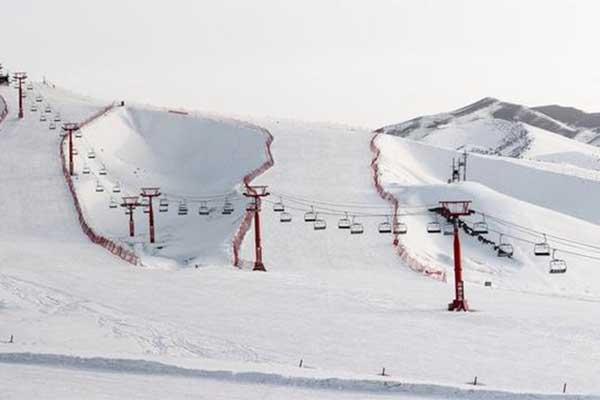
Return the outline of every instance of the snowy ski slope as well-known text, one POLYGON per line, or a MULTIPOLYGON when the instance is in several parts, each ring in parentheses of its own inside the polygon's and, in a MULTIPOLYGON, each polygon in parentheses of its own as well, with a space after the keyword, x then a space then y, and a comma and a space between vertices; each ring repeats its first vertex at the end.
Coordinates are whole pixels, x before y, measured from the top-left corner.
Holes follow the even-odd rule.
MULTIPOLYGON (((9 397, 74 398, 93 385, 89 398, 157 397, 212 397, 221 389, 223 398, 278 396, 288 398, 552 398, 568 382, 568 393, 599 394, 597 379, 598 352, 597 289, 591 264, 571 265, 558 284, 547 276, 543 264, 530 264, 526 246, 518 247, 515 259, 477 271, 473 260, 497 262, 483 246, 464 240, 468 267, 467 296, 476 313, 451 314, 444 310, 453 295, 452 281, 440 282, 411 271, 396 254, 389 235, 377 234, 377 226, 391 210, 373 188, 369 132, 344 126, 276 120, 259 121, 273 134, 274 166, 255 181, 269 185, 272 196, 263 205, 265 274, 247 270, 253 255, 251 230, 242 245, 243 269, 223 268, 230 260, 230 247, 224 245, 236 229, 227 219, 227 235, 190 210, 188 233, 175 215, 158 216, 157 235, 165 246, 161 258, 205 260, 205 268, 142 268, 129 265, 88 241, 79 227, 61 169, 58 134, 39 121, 39 111, 18 122, 14 89, 0 87, 11 111, 0 127, 0 144, 9 151, 2 156, 0 205, 9 212, 0 228, 0 292, 2 321, 0 341, 14 335, 14 343, 0 343, 0 378, 18 383, 7 392, 9 397), (359 210, 366 233, 355 236, 334 227, 345 209, 359 210), (318 231, 301 219, 312 204, 328 222, 327 230, 318 231), (280 198, 293 217, 292 223, 280 223, 273 206, 280 198), (214 240, 215 247, 205 254, 195 237, 214 240), (476 374, 485 386, 474 394, 468 384, 476 374), (494 288, 483 288, 481 280, 492 275, 494 288), (383 366, 391 377, 377 377, 383 366)), ((143 107, 115 111, 84 130, 79 146, 78 169, 88 141, 107 168, 106 187, 118 179, 125 188, 161 181, 171 198, 204 196, 203 188, 233 190, 243 175, 264 161, 264 135, 232 121, 197 115, 185 117, 143 107), (182 147, 166 147, 176 131, 191 142, 196 128, 212 124, 205 134, 229 132, 235 140, 212 142, 210 151, 197 142, 185 158, 186 170, 172 169, 182 147), (218 181, 202 174, 209 167, 230 166, 218 181), (122 146, 120 140, 137 145, 122 146)), ((449 188, 442 180, 451 151, 382 136, 376 141, 382 151, 381 170, 384 183, 406 202, 428 203, 444 195, 470 195, 491 215, 513 218, 498 211, 510 203, 520 224, 527 215, 539 230, 558 229, 563 237, 596 235, 595 216, 568 202, 551 202, 528 185, 515 186, 499 178, 449 188)), ((106 192, 101 201, 86 185, 87 177, 80 176, 78 191, 84 199, 88 216, 105 233, 126 242, 126 221, 120 209, 113 225, 106 192)), ((477 159, 490 175, 500 168, 513 176, 545 177, 538 186, 560 185, 576 194, 578 178, 526 166, 527 162, 484 158, 477 159)), ((36 84, 35 91, 67 120, 83 120, 106 104, 36 84)), ((423 214, 410 223, 406 241, 423 256, 447 267, 450 248, 447 238, 423 237, 423 214)), ((140 242, 147 233, 141 213, 136 218, 140 242)), ((135 248, 147 257, 155 254, 138 244, 135 248)), ((170 261, 149 259, 168 266, 170 261)))

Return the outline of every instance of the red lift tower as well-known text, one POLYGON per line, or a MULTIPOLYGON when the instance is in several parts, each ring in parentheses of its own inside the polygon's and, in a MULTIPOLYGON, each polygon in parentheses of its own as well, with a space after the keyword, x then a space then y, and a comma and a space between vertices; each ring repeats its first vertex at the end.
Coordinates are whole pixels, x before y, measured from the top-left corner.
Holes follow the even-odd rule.
POLYGON ((454 228, 454 263, 455 285, 455 298, 452 303, 449 303, 448 308, 449 311, 469 311, 467 300, 465 298, 464 287, 464 283, 462 275, 461 252, 459 234, 458 217, 469 215, 470 213, 469 208, 472 201, 440 201, 443 216, 452 220, 454 228))
POLYGON ((254 203, 251 209, 254 213, 255 253, 255 261, 253 271, 266 271, 262 259, 261 235, 260 222, 260 212, 261 198, 271 194, 267 191, 267 186, 248 186, 248 191, 243 195, 250 198, 253 198, 254 203))
POLYGON ((138 196, 125 196, 121 205, 122 207, 126 208, 126 213, 129 217, 129 229, 130 237, 133 237, 135 234, 133 212, 137 206, 139 206, 138 200, 138 196))
POLYGON ((142 188, 141 191, 142 191, 141 196, 148 199, 149 223, 150 239, 150 243, 155 243, 155 231, 153 211, 153 201, 152 203, 153 198, 161 195, 159 188, 154 188, 151 187, 147 188, 142 188))
POLYGON ((19 119, 21 119, 24 117, 23 106, 23 94, 22 90, 23 81, 27 78, 27 74, 24 72, 16 72, 12 75, 14 79, 18 80, 19 98, 19 119))
POLYGON ((74 171, 73 148, 73 132, 80 129, 79 125, 76 123, 68 122, 70 123, 64 123, 62 129, 67 132, 68 132, 69 144, 69 173, 72 177, 74 175, 74 171))

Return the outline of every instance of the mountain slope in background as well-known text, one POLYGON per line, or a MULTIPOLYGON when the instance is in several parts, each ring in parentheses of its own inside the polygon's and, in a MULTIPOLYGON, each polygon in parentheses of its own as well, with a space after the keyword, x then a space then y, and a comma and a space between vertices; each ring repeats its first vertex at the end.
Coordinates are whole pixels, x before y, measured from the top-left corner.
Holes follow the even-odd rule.
POLYGON ((600 114, 589 114, 576 109, 552 105, 535 108, 531 108, 487 97, 472 104, 454 111, 415 118, 405 122, 380 128, 379 132, 453 149, 466 149, 471 152, 520 158, 524 158, 561 164, 568 164, 577 168, 589 170, 600 170, 600 152, 595 145, 600 142, 600 114))

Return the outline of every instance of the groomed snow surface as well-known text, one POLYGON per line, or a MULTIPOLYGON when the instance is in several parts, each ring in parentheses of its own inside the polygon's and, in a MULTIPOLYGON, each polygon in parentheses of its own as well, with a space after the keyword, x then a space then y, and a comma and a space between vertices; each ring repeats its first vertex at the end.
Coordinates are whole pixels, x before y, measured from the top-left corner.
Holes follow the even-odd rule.
MULTIPOLYGON (((498 259, 490 249, 463 235, 467 296, 475 312, 454 314, 444 310, 453 296, 453 281, 439 282, 409 270, 395 253, 391 236, 375 232, 391 206, 374 191, 371 169, 370 132, 343 126, 272 120, 257 121, 272 133, 275 165, 254 182, 268 184, 272 197, 263 203, 264 258, 268 273, 251 272, 253 230, 248 233, 242 249, 243 270, 231 267, 231 240, 239 225, 244 207, 242 177, 265 162, 265 135, 252 125, 213 116, 173 114, 163 110, 137 106, 118 108, 84 129, 76 144, 77 191, 90 223, 102 233, 133 248, 142 256, 145 267, 132 267, 91 242, 82 233, 60 168, 58 131, 51 131, 28 107, 37 93, 67 120, 83 120, 106 104, 40 85, 28 94, 26 119, 17 121, 15 89, 0 87, 11 111, 0 127, 0 142, 5 151, 0 160, 0 204, 8 211, 0 228, 1 340, 15 343, 0 343, 0 378, 6 398, 311 398, 320 399, 407 398, 560 398, 564 382, 576 398, 591 398, 600 392, 597 376, 600 363, 597 268, 587 259, 569 258, 569 273, 556 277, 548 275, 544 262, 534 259, 528 246, 516 242, 514 259, 498 259), (112 188, 118 180, 124 194, 135 193, 143 185, 161 186, 170 201, 169 213, 157 214, 157 245, 147 245, 146 214, 136 210, 136 237, 127 237, 127 220, 121 209, 108 209, 112 188), (364 235, 352 235, 335 227, 343 209, 363 210, 364 235), (302 219, 311 204, 328 222, 327 230, 317 231, 302 219), (294 220, 281 224, 272 204, 281 199, 294 220), (218 193, 208 218, 198 215, 200 201, 218 193), (219 214, 226 195, 235 203, 234 215, 219 214), (177 203, 186 198, 190 214, 177 216, 177 203), (98 195, 94 190, 98 178, 106 190, 98 195), (81 173, 86 162, 96 176, 81 173), (492 288, 483 287, 483 280, 492 280, 492 288), (92 147, 97 158, 85 158, 92 147), (469 385, 476 375, 481 386, 469 385), (108 175, 98 175, 103 165, 108 175), (388 376, 378 376, 384 366, 388 376)), ((477 210, 554 235, 592 243, 598 232, 591 206, 595 182, 539 167, 537 162, 472 156, 480 172, 469 184, 445 185, 451 150, 379 135, 381 178, 386 188, 396 194, 405 208, 434 203, 442 198, 469 196, 477 210), (587 193, 567 199, 551 194, 558 185, 563 193, 587 193)), ((425 235, 425 224, 433 215, 425 213, 408 217, 409 233, 401 239, 422 257, 450 271, 450 237, 425 235)))

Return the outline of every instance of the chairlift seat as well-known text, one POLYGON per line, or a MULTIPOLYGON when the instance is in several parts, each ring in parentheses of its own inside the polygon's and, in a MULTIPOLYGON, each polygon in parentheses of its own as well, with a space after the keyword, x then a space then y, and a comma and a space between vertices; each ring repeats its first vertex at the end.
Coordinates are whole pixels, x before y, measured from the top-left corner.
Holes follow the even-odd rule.
POLYGON ((84 166, 83 171, 82 169, 83 174, 90 174, 90 168, 88 166, 84 166))
POLYGON ((208 215, 210 214, 210 210, 209 210, 208 206, 204 205, 201 205, 199 208, 199 215, 208 215))
POLYGON ((454 233, 454 225, 450 223, 449 224, 445 224, 443 228, 443 235, 453 235, 454 233))
POLYGON ((384 234, 391 233, 392 231, 392 226, 390 222, 383 222, 378 225, 378 232, 384 234))
POLYGON ((93 150, 89 150, 91 151, 88 151, 88 158, 91 159, 95 159, 96 157, 96 155, 94 151, 93 150))
POLYGON ((292 217, 290 213, 283 211, 280 215, 280 222, 285 223, 287 223, 292 221, 292 217))
POLYGON ((488 232, 488 226, 486 222, 481 221, 479 222, 474 223, 473 228, 473 234, 487 234, 488 232))
POLYGON ((549 244, 545 242, 541 243, 538 243, 534 245, 534 255, 537 256, 550 256, 551 252, 551 250, 549 244))
POLYGON ((353 223, 350 228, 350 233, 353 234, 363 234, 364 232, 364 228, 362 223, 353 223))
POLYGON ((51 130, 55 130, 56 129, 56 125, 54 123, 50 123, 49 125, 49 129, 51 130))
POLYGON ((405 222, 395 222, 393 226, 393 234, 404 235, 402 234, 407 234, 408 228, 405 222))
POLYGON ((40 121, 43 122, 45 122, 47 119, 45 115, 43 113, 40 117, 40 121))
POLYGON ((113 188, 113 193, 120 193, 121 191, 120 185, 115 185, 113 188))
POLYGON ((273 211, 276 212, 283 212, 285 211, 285 207, 283 203, 281 202, 275 202, 273 206, 273 211))
POLYGON ((315 212, 313 211, 309 211, 304 214, 304 221, 307 222, 315 222, 317 218, 317 216, 315 212))
POLYGON ((313 223, 314 230, 325 230, 327 225, 326 222, 326 220, 318 218, 314 220, 314 225, 313 223))
POLYGON ((567 271, 567 265, 565 260, 559 259, 552 259, 549 264, 549 273, 553 274, 557 274, 564 273, 567 271))
POLYGON ((440 233, 441 231, 441 226, 439 222, 431 222, 427 224, 427 232, 430 233, 440 233))
POLYGON ((234 209, 232 202, 226 201, 223 207, 222 214, 225 215, 229 215, 233 213, 234 209))
POLYGON ((352 224, 350 219, 347 217, 342 217, 338 222, 338 229, 350 229, 352 224))
POLYGON ((96 188, 96 192, 104 192, 104 189, 102 185, 101 184, 97 184, 96 188))
POLYGON ((99 170, 99 175, 107 175, 107 172, 106 167, 105 169, 104 167, 99 170))

